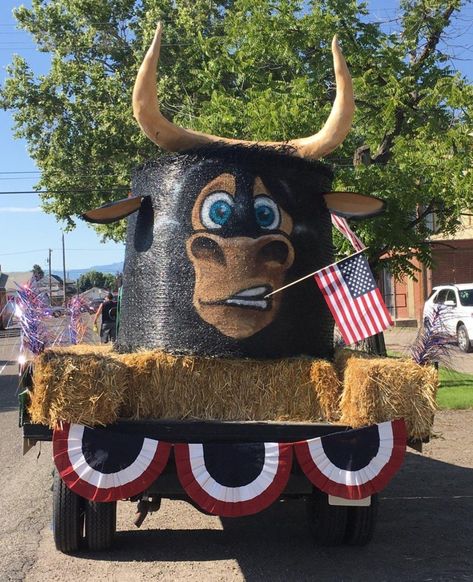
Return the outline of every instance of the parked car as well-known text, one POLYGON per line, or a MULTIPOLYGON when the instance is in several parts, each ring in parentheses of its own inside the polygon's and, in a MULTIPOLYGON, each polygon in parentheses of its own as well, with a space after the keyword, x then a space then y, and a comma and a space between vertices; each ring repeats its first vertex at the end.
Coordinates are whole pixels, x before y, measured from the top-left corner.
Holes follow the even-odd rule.
POLYGON ((49 316, 57 318, 66 314, 66 308, 65 308, 61 306, 48 306, 50 307, 46 307, 43 311, 43 315, 45 316, 49 316))
POLYGON ((459 348, 465 352, 473 352, 473 283, 468 284, 461 284, 443 285, 434 287, 431 294, 424 304, 423 317, 424 326, 432 325, 435 314, 441 309, 441 322, 446 332, 456 338, 459 348))

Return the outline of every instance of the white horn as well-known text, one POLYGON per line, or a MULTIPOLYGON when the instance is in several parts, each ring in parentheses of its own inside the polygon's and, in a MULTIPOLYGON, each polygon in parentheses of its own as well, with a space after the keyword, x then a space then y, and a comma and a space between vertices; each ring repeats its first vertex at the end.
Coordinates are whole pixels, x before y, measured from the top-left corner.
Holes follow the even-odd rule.
POLYGON ((220 137, 182 128, 168 121, 160 112, 156 86, 156 73, 159 60, 162 31, 162 26, 159 22, 153 41, 142 62, 135 82, 132 101, 134 115, 145 134, 156 144, 169 151, 181 151, 199 147, 216 142, 231 144, 249 145, 256 143, 267 147, 280 148, 290 146, 294 148, 294 155, 310 159, 317 159, 327 154, 341 144, 350 129, 354 110, 353 90, 350 75, 335 36, 332 43, 332 48, 337 89, 336 98, 330 116, 321 131, 311 137, 295 139, 288 142, 256 142, 220 137))
POLYGON ((332 41, 332 49, 336 86, 336 97, 330 114, 323 128, 314 136, 292 140, 288 143, 297 149, 299 156, 311 159, 318 159, 328 154, 339 146, 344 140, 351 128, 355 107, 352 82, 347 65, 335 35, 332 41))

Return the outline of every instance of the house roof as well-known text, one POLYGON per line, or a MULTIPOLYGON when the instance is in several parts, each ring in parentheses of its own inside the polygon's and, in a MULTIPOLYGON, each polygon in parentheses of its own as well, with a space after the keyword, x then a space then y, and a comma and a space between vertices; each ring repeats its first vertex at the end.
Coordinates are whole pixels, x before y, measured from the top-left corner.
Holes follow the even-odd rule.
POLYGON ((81 293, 80 294, 81 297, 86 297, 90 295, 94 295, 98 294, 106 296, 109 292, 108 290, 94 286, 94 287, 91 288, 81 293))
MULTIPOLYGON (((37 286, 41 288, 45 287, 49 287, 49 283, 50 279, 48 274, 46 274, 41 278, 37 281, 37 286)), ((59 276, 52 274, 51 277, 51 284, 53 287, 57 286, 62 288, 63 282, 61 278, 59 276)))

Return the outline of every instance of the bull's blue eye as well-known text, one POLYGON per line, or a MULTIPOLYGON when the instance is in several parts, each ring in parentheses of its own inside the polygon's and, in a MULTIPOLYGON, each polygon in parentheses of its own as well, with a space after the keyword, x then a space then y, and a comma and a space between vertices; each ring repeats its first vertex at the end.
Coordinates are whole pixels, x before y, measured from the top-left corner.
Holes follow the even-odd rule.
POLYGON ((227 224, 233 212, 234 204, 234 198, 227 193, 221 191, 210 194, 204 201, 201 208, 201 221, 204 226, 209 229, 221 228, 227 224))
POLYGON ((254 203, 256 221, 261 228, 269 230, 277 229, 279 227, 281 218, 279 209, 276 203, 269 197, 262 195, 256 197, 254 203))

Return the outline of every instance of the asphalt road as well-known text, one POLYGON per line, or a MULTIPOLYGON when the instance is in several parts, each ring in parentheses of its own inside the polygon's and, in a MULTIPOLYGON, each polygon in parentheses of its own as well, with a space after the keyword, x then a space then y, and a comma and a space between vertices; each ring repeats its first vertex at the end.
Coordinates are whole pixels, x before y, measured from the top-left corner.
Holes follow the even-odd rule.
POLYGON ((321 549, 314 547, 306 523, 304 503, 298 501, 278 504, 256 516, 231 520, 205 516, 185 503, 165 500, 160 511, 150 516, 138 531, 133 524, 134 505, 127 502, 119 503, 117 543, 112 551, 101 554, 84 553, 76 556, 67 556, 55 551, 51 527, 51 444, 36 447, 22 457, 21 431, 17 424, 15 346, 19 338, 0 339, 0 414, 1 431, 0 448, 0 581, 25 580, 29 582, 58 581, 132 582, 149 580, 260 581, 428 581, 473 580, 473 411, 438 414, 435 427, 439 436, 426 446, 423 456, 409 451, 404 466, 381 496, 378 524, 373 542, 365 548, 348 547, 321 549))
MULTIPOLYGON (((393 327, 384 332, 384 336, 386 345, 389 350, 403 356, 410 357, 410 351, 415 341, 418 332, 418 328, 400 327, 393 327)), ((440 362, 441 365, 452 370, 473 374, 473 353, 465 353, 460 350, 453 340, 452 343, 448 344, 445 349, 440 362)))

